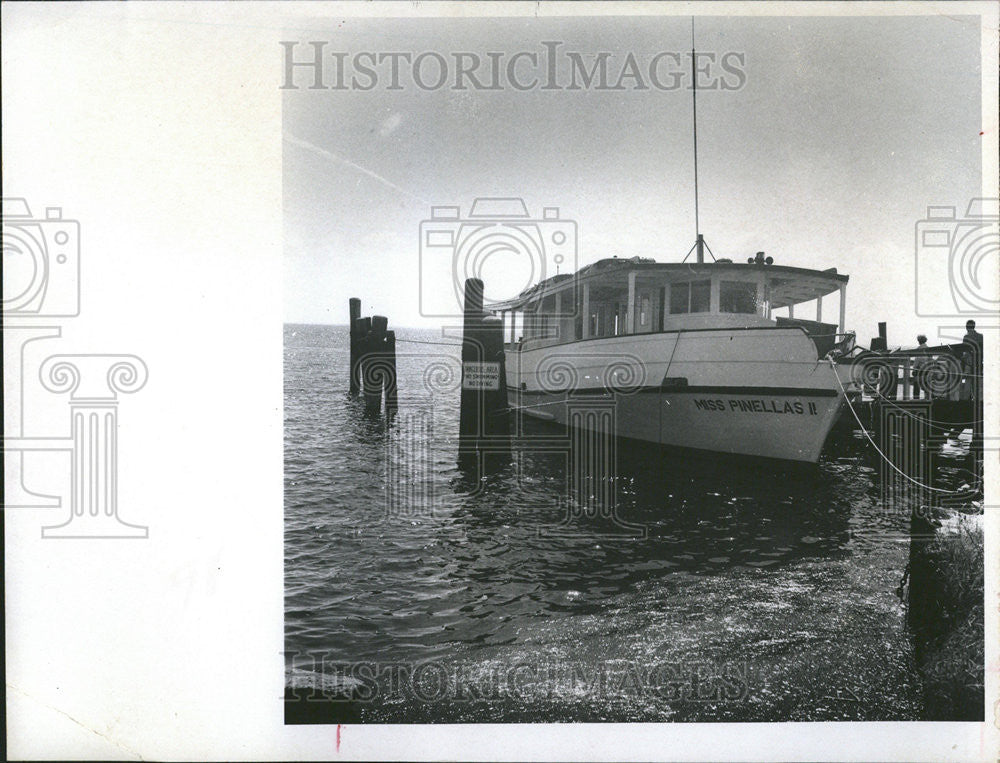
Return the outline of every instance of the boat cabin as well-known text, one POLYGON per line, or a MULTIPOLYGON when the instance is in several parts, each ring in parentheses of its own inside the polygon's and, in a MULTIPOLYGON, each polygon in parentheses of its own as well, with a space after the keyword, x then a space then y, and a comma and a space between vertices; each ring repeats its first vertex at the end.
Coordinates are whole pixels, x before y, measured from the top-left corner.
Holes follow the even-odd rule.
POLYGON ((659 263, 647 258, 634 257, 629 259, 607 258, 583 268, 575 274, 557 275, 525 290, 517 298, 487 306, 504 318, 508 349, 534 348, 606 337, 700 329, 801 326, 814 340, 822 358, 845 333, 844 323, 847 276, 836 273, 836 268, 822 271, 769 264, 761 257, 745 264, 724 260, 707 263, 659 263), (839 293, 839 322, 823 323, 824 296, 839 293), (815 301, 815 320, 795 316, 795 306, 815 301))

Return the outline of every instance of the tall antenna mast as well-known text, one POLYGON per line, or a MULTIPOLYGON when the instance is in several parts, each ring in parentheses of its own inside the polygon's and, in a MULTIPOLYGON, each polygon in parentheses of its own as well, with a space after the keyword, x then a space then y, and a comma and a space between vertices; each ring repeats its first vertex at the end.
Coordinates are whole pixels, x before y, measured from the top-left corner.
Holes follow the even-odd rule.
POLYGON ((691 22, 692 50, 691 49, 692 72, 693 123, 694 180, 696 238, 696 255, 698 263, 704 263, 704 241, 700 231, 698 197, 698 162, 697 139, 697 81, 694 19, 692 15, 691 22))
POLYGON ((685 262, 693 250, 696 252, 696 263, 704 263, 704 253, 706 249, 715 261, 715 255, 705 243, 703 236, 700 231, 699 214, 698 183, 697 120, 697 79, 696 56, 694 25, 694 19, 692 15, 691 22, 692 48, 691 52, 692 66, 693 129, 694 171, 695 213, 696 241, 682 261, 685 262))

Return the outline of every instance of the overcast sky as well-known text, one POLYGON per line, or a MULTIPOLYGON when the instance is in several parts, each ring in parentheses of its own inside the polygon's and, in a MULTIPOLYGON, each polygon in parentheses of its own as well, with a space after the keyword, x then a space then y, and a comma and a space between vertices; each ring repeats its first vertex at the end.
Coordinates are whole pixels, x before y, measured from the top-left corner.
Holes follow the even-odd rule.
MULTIPOLYGON (((364 314, 385 313, 396 326, 434 326, 443 321, 422 318, 419 309, 419 227, 434 205, 460 205, 464 215, 475 197, 520 196, 534 217, 551 205, 577 224, 580 265, 611 255, 652 257, 661 262, 679 261, 695 241, 690 79, 678 88, 616 91, 578 90, 487 91, 416 88, 404 63, 400 90, 387 89, 384 74, 374 90, 312 90, 311 73, 296 71, 297 90, 284 90, 285 318, 288 322, 345 323, 349 296, 362 297, 364 314)), ((892 18, 698 18, 695 23, 699 52, 743 54, 745 82, 736 90, 698 91, 700 227, 715 255, 740 261, 762 249, 780 264, 818 268, 834 267, 849 274, 847 322, 866 344, 878 320, 888 320, 890 344, 909 344, 918 330, 936 337, 938 321, 914 315, 914 227, 930 205, 955 205, 962 216, 969 199, 981 195, 981 112, 979 30, 976 17, 925 16, 892 18)), ((660 51, 687 54, 691 46, 690 17, 616 19, 378 20, 350 19, 310 36, 290 33, 298 60, 312 55, 306 41, 327 40, 325 52, 438 52, 452 62, 454 52, 513 54, 521 50, 543 54, 545 41, 560 41, 559 54, 575 51, 590 65, 598 52, 609 52, 608 68, 615 79, 630 51, 642 66, 660 51)), ((836 297, 824 304, 824 318, 836 318, 836 297)), ((740 80, 716 66, 709 68, 732 84, 740 80)))

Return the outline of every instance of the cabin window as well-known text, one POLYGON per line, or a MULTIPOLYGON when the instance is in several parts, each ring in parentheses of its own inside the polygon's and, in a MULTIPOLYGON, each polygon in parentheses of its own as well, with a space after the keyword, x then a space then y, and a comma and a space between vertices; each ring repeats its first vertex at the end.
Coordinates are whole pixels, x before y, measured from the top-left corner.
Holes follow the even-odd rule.
POLYGON ((556 308, 556 301, 554 296, 550 295, 537 305, 534 316, 532 337, 538 339, 553 338, 558 336, 558 325, 555 314, 556 308))
POLYGON ((676 283, 671 285, 670 310, 671 314, 689 313, 690 297, 690 283, 676 283))
POLYGON ((543 309, 541 305, 535 307, 534 311, 529 311, 525 313, 525 338, 536 339, 546 338, 554 335, 554 322, 552 316, 542 311, 543 309))
POLYGON ((537 333, 537 314, 529 309, 524 313, 523 320, 523 331, 525 339, 531 339, 535 337, 537 333))
POLYGON ((710 305, 711 283, 709 279, 704 280, 671 284, 670 299, 670 314, 710 312, 710 305))
POLYGON ((720 313, 747 313, 752 314, 756 312, 756 295, 757 287, 755 283, 738 281, 720 281, 720 313))

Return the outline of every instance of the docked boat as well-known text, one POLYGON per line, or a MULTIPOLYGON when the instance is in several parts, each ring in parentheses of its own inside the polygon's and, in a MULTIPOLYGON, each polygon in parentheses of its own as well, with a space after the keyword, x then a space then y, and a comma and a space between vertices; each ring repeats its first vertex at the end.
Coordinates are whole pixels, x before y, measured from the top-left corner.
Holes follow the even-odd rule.
POLYGON ((854 335, 844 332, 847 276, 832 269, 819 270, 775 264, 762 251, 742 262, 715 258, 699 228, 696 56, 692 18, 692 116, 694 160, 694 245, 681 262, 661 263, 639 257, 602 259, 571 274, 555 275, 490 308, 503 316, 509 341, 504 345, 509 404, 520 414, 583 428, 613 427, 616 436, 680 448, 815 464, 837 419, 851 383, 851 365, 828 362, 835 357, 846 357, 854 350, 854 335), (839 322, 823 322, 823 298, 838 292, 839 322), (795 306, 815 302, 815 321, 795 316, 795 306))
POLYGON ((510 406, 523 415, 573 426, 606 426, 607 417, 586 415, 587 410, 611 410, 616 436, 666 446, 815 464, 845 399, 844 385, 829 358, 850 351, 855 336, 844 332, 847 277, 834 269, 818 270, 775 264, 761 253, 745 262, 703 260, 704 242, 699 234, 693 262, 660 263, 640 257, 602 259, 571 274, 556 275, 527 289, 515 298, 488 306, 504 318, 506 377, 510 406), (839 322, 823 322, 823 297, 839 293, 839 322), (815 320, 795 316, 795 306, 815 302, 815 320))

